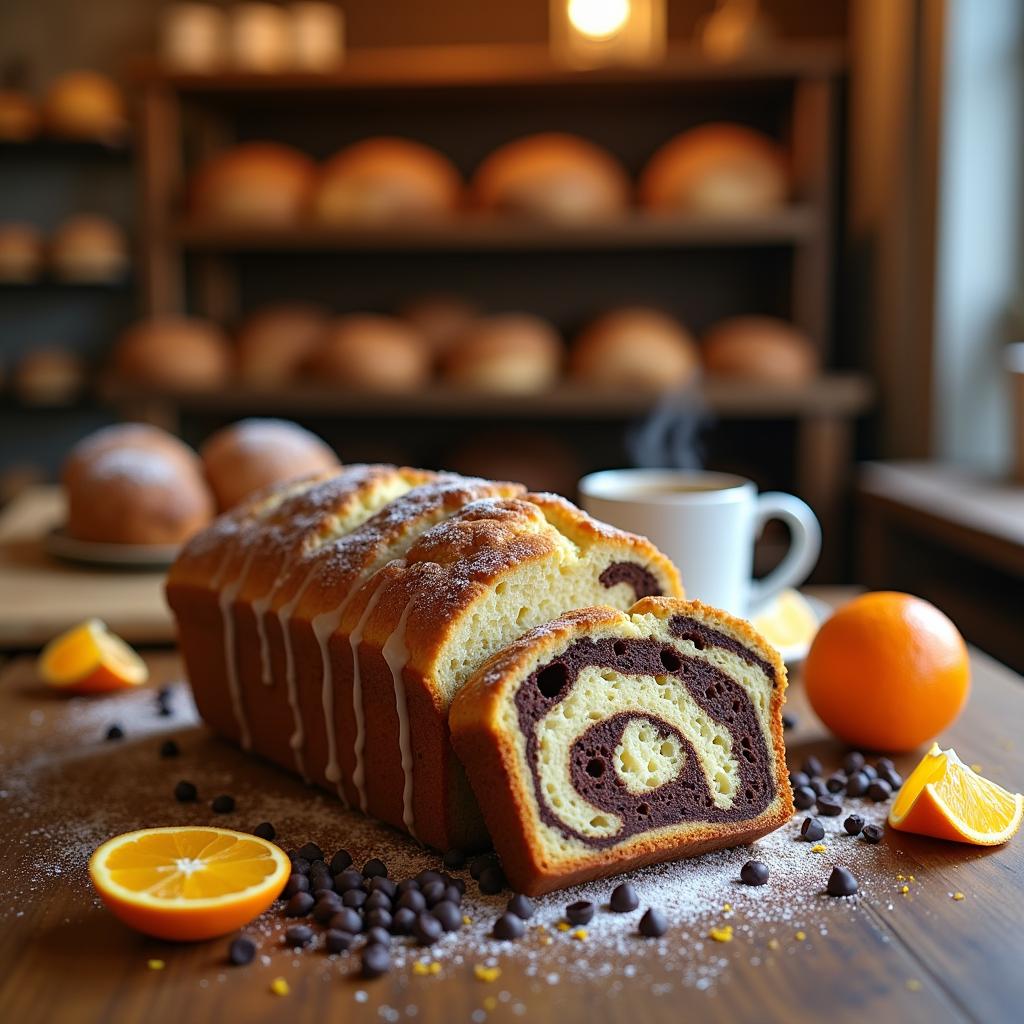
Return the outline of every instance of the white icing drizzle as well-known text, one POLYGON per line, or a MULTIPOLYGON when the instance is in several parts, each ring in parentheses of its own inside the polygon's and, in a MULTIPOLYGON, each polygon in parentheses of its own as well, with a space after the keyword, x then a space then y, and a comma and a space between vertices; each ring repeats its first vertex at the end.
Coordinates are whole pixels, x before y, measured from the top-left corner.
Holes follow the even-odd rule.
POLYGON ((218 599, 222 620, 226 674, 234 712, 240 735, 240 741, 243 749, 251 749, 251 733, 243 701, 238 671, 235 637, 235 620, 233 612, 233 605, 247 577, 255 552, 254 548, 248 553, 239 574, 232 582, 222 586, 219 592, 218 599))
POLYGON ((414 777, 414 767, 406 692, 403 673, 409 658, 409 652, 406 641, 406 625, 412 605, 411 599, 403 611, 396 627, 383 646, 383 656, 392 674, 399 727, 399 746, 404 779, 403 790, 403 821, 412 838, 417 838, 413 805, 414 777))
POLYGON ((355 592, 355 586, 340 605, 328 612, 322 613, 312 620, 313 631, 319 647, 322 663, 322 699, 328 751, 328 756, 325 774, 328 780, 335 783, 339 798, 347 808, 348 804, 341 781, 341 774, 339 762, 335 714, 333 671, 329 649, 329 640, 339 628, 345 611, 355 592))
POLYGON ((360 809, 363 813, 367 813, 367 796, 365 784, 365 762, 364 758, 365 738, 365 718, 362 697, 362 684, 358 649, 362 639, 365 627, 383 594, 383 581, 379 581, 355 627, 349 636, 349 641, 353 662, 353 709, 356 728, 353 746, 354 762, 352 781, 357 793, 360 809))
POLYGON ((294 661, 294 652, 291 640, 289 625, 291 618, 306 590, 318 573, 318 567, 314 566, 306 576, 294 597, 278 610, 277 615, 282 631, 282 638, 285 655, 285 675, 287 698, 293 714, 293 733, 289 740, 289 744, 294 753, 296 769, 305 781, 309 781, 305 768, 303 753, 305 737, 301 706, 299 698, 294 661))

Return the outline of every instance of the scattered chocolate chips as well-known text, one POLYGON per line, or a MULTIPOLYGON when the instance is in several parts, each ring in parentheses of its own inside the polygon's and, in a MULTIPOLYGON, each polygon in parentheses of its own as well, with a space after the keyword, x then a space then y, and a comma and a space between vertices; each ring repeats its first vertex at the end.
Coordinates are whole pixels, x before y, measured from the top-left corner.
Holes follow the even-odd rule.
POLYGON ((159 749, 159 756, 162 758, 172 758, 180 755, 180 748, 176 741, 172 739, 168 739, 163 742, 159 749))
POLYGON ((482 871, 478 880, 478 884, 481 892, 486 895, 496 895, 505 889, 507 883, 503 870, 495 863, 488 866, 482 871))
POLYGON ((414 878, 408 878, 399 883, 396 888, 399 894, 403 894, 408 891, 419 891, 420 885, 418 881, 414 878))
POLYGON ((508 901, 507 910, 524 920, 528 920, 533 917, 536 910, 535 903, 523 894, 516 894, 508 901))
POLYGON ((302 858, 300 858, 296 855, 290 857, 293 873, 308 874, 310 871, 311 866, 309 862, 302 858))
POLYGON ((567 906, 565 910, 565 915, 566 919, 570 924, 577 925, 586 925, 592 920, 595 912, 595 906, 592 902, 586 901, 577 901, 567 906))
POLYGON ((497 863, 493 855, 489 854, 475 858, 470 864, 470 874, 473 879, 479 881, 482 873, 489 867, 497 863))
POLYGON ((809 842, 816 842, 824 838, 825 833, 822 825, 815 817, 807 817, 802 823, 800 832, 803 839, 809 842))
POLYGON ((796 727, 798 720, 796 716, 790 713, 782 713, 782 721, 783 729, 788 731, 788 730, 796 727))
POLYGON ((835 817, 840 815, 844 809, 842 803, 837 797, 830 795, 819 796, 816 803, 818 813, 827 817, 835 817))
POLYGON ((330 929, 355 934, 359 933, 362 929, 362 920, 357 911, 351 908, 342 907, 328 920, 328 925, 330 929))
POLYGON ((800 810, 806 810, 813 806, 817 797, 815 791, 808 786, 800 786, 794 790, 793 797, 795 807, 800 810))
POLYGON ((880 778, 876 778, 870 785, 868 789, 868 795, 874 802, 883 802, 891 798, 892 794, 892 788, 889 783, 880 778))
POLYGON ((369 893, 382 893, 392 901, 397 895, 398 889, 396 884, 388 878, 383 876, 377 876, 369 880, 366 887, 369 893))
POLYGON ((326 932, 325 939, 325 945, 326 951, 330 954, 337 954, 349 950, 354 942, 354 934, 337 928, 331 928, 326 932))
POLYGON ((364 885, 364 879, 361 873, 356 870, 349 869, 335 875, 333 879, 336 891, 343 893, 350 890, 362 889, 364 885))
POLYGON ((235 809, 235 799, 231 796, 227 794, 221 794, 214 798, 211 804, 211 809, 216 813, 220 814, 233 812, 235 809))
POLYGON ((843 767, 848 775, 861 770, 865 763, 865 757, 860 751, 851 751, 844 756, 843 767))
POLYGON ((609 904, 611 910, 618 913, 630 912, 638 908, 639 902, 635 889, 630 883, 624 882, 617 886, 613 890, 610 897, 609 904))
POLYGON ((309 861, 311 864, 316 861, 324 861, 324 855, 322 850, 316 843, 308 842, 301 847, 297 851, 298 856, 309 861))
POLYGON ((863 839, 870 844, 876 844, 880 842, 883 835, 883 831, 882 827, 872 824, 868 824, 863 827, 861 834, 863 839))
POLYGON ((377 909, 385 909, 390 910, 392 905, 392 900, 387 894, 379 890, 374 890, 369 893, 364 904, 364 910, 369 911, 377 909))
POLYGON ((338 875, 350 868, 353 862, 352 858, 348 851, 341 849, 335 853, 330 862, 330 867, 332 875, 338 875))
POLYGON ((391 932, 395 935, 407 935, 411 934, 417 917, 417 913, 411 909, 402 907, 396 910, 392 916, 391 932))
POLYGON ((826 780, 826 787, 830 793, 837 794, 843 791, 848 781, 846 774, 842 772, 836 772, 826 780))
POLYGON ((845 867, 834 867, 828 880, 826 891, 831 896, 837 897, 852 896, 858 891, 858 884, 852 873, 845 867))
POLYGON ((269 822, 261 822, 253 831, 253 835, 259 838, 269 841, 273 841, 276 837, 276 830, 273 824, 269 822))
POLYGON ((299 874, 292 874, 286 883, 282 893, 283 898, 288 899, 300 892, 307 893, 310 891, 310 882, 307 876, 299 874))
POLYGON ((667 920, 662 912, 655 908, 649 908, 642 916, 638 927, 639 933, 645 937, 656 938, 664 935, 668 927, 667 920))
POLYGON ((380 876, 387 877, 388 870, 385 864, 379 858, 372 858, 366 862, 361 872, 365 878, 371 878, 380 876))
POLYGON ((525 926, 521 918, 514 914, 505 912, 495 923, 492 932, 493 937, 500 940, 513 940, 521 938, 525 931, 525 926))
POLYGON ((175 799, 181 802, 192 802, 196 800, 198 796, 198 791, 196 786, 192 783, 185 780, 180 780, 176 785, 173 792, 175 799))
POLYGON ((868 777, 869 782, 877 778, 877 771, 873 765, 865 763, 860 770, 868 777))
POLYGON ((375 979, 385 974, 391 969, 391 959, 389 949, 384 945, 375 943, 365 947, 362 954, 361 965, 361 974, 364 979, 375 979))
POLYGON ((307 916, 312 910, 315 904, 314 898, 310 893, 299 891, 290 897, 287 902, 285 908, 285 916, 292 917, 300 917, 307 916))
POLYGON ((115 741, 123 739, 125 735, 124 729, 118 724, 112 724, 107 728, 105 735, 105 741, 115 741))
POLYGON ((431 913, 439 921, 446 932, 457 931, 462 925, 462 912, 456 904, 444 899, 432 908, 431 913))
POLYGON ((369 929, 378 928, 390 930, 393 918, 390 910, 383 908, 374 908, 365 914, 365 923, 369 929))
POLYGON ((422 889, 433 882, 444 882, 444 876, 439 872, 432 870, 424 870, 417 875, 414 880, 418 885, 422 889))
POLYGON ((793 789, 808 785, 810 781, 809 775, 801 771, 789 772, 789 778, 790 784, 793 789))
POLYGON ((809 786, 815 793, 817 797, 829 795, 829 791, 825 782, 821 777, 811 779, 809 786))
POLYGON ((440 939, 443 933, 443 926, 435 917, 425 912, 418 915, 412 929, 413 936, 420 945, 431 945, 440 939))
POLYGON ((854 836, 860 834, 864 827, 864 820, 860 815, 854 814, 850 814, 845 820, 843 824, 845 830, 849 835, 854 836))
POLYGON ((444 899, 445 891, 447 887, 443 880, 436 880, 428 883, 422 888, 421 893, 426 902, 427 906, 432 906, 444 899))
POLYGON ((465 854, 460 850, 454 848, 445 852, 442 859, 443 866, 447 870, 458 870, 464 867, 466 861, 465 854))
POLYGON ((444 892, 443 899, 453 903, 457 906, 461 905, 464 889, 453 883, 446 886, 444 892))
POLYGON ((902 786, 903 782, 903 778, 893 766, 889 765, 880 766, 878 769, 878 779, 888 784, 894 791, 902 786))
POLYGON ((326 925, 342 907, 337 897, 333 893, 328 896, 320 899, 316 902, 312 912, 314 918, 318 923, 326 925))
POLYGON ((425 910, 427 906, 426 900, 422 892, 418 890, 408 890, 402 893, 398 900, 398 905, 399 909, 408 909, 415 913, 419 913, 425 910))
POLYGON ((387 929, 379 926, 372 926, 366 931, 365 941, 365 945, 377 945, 390 946, 391 934, 387 929))
POLYGON ((229 944, 228 959, 231 964, 238 966, 243 966, 251 963, 255 956, 257 947, 253 940, 245 936, 238 936, 229 944))
POLYGON ((762 862, 754 860, 750 860, 743 865, 740 872, 740 878, 743 883, 750 886, 760 886, 766 884, 769 878, 769 868, 762 862))
POLYGON ((362 907, 365 903, 367 899, 367 895, 362 889, 348 889, 342 896, 342 902, 344 906, 357 909, 362 907))
POLYGON ((821 761, 816 757, 812 755, 805 759, 801 769, 810 777, 814 778, 822 774, 823 768, 821 761))
POLYGON ((287 946, 291 948, 299 948, 307 945, 314 940, 314 932, 310 927, 305 925, 295 925, 290 927, 285 931, 284 941, 287 946))
POLYGON ((846 788, 846 792, 848 796, 855 797, 863 796, 867 791, 870 784, 870 781, 866 773, 861 769, 853 772, 848 776, 846 788))

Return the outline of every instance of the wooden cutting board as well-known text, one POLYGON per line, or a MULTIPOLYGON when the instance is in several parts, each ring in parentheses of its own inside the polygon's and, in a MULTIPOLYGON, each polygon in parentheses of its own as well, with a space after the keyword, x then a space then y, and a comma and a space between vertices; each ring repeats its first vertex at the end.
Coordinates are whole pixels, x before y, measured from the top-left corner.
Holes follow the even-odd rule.
POLYGON ((17 497, 0 516, 0 648, 24 648, 38 646, 89 615, 103 619, 114 631, 132 643, 164 643, 174 639, 172 618, 163 597, 164 572, 106 569, 60 561, 44 550, 44 536, 65 519, 64 497, 59 487, 34 487, 17 497))

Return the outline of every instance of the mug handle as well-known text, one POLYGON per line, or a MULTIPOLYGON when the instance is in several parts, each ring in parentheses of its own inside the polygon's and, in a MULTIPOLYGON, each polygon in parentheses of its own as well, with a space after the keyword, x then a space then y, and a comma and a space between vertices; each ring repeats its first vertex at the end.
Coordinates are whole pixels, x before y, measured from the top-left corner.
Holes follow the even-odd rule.
POLYGON ((765 576, 752 582, 749 614, 754 615, 773 597, 783 589, 800 585, 811 573, 819 557, 821 546, 821 527, 813 511, 805 502, 793 495, 781 492, 766 492, 758 495, 755 525, 755 537, 759 537, 767 520, 778 519, 785 522, 789 529, 791 540, 790 547, 778 566, 765 576))

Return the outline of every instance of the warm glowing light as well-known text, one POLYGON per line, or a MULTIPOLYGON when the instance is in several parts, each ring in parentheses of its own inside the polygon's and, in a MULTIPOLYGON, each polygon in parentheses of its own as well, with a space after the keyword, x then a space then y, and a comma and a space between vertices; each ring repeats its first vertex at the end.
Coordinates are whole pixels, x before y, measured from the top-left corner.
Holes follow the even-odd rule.
POLYGON ((574 28, 583 35, 594 40, 608 39, 620 31, 629 19, 631 5, 630 0, 568 0, 568 17, 574 28))

